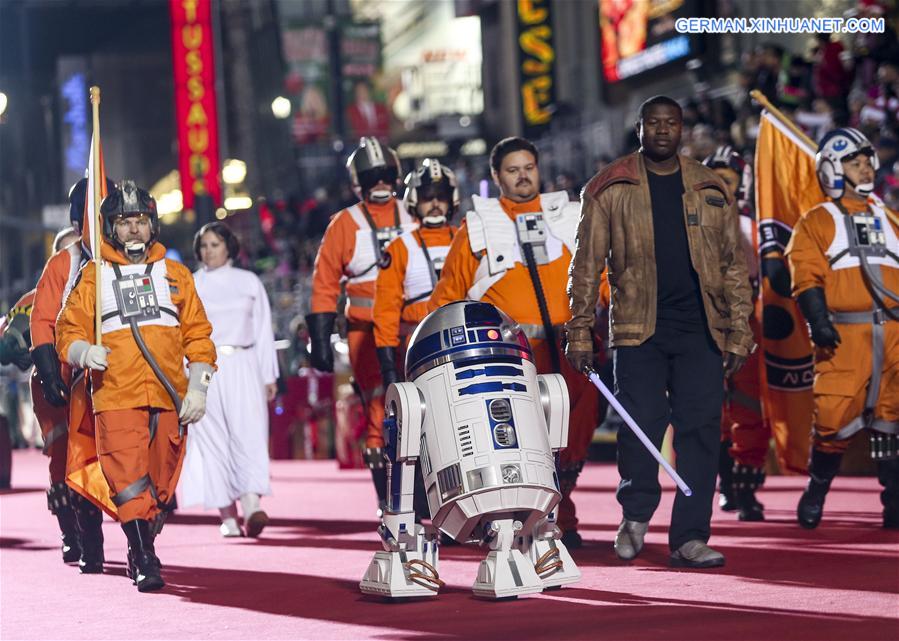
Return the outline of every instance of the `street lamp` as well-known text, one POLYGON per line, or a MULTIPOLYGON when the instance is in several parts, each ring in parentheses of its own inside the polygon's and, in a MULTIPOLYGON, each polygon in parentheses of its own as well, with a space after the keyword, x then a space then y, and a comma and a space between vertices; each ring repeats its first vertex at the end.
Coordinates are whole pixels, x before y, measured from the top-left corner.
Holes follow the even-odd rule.
POLYGON ((275 117, 279 119, 285 119, 289 117, 291 112, 291 104, 289 99, 282 96, 278 96, 272 101, 271 106, 272 111, 275 117))
POLYGON ((2 118, 5 114, 8 102, 7 94, 0 92, 0 118, 2 118))
POLYGON ((238 194, 225 198, 224 208, 230 211, 250 209, 253 205, 253 200, 247 194, 238 194))
POLYGON ((222 173, 222 180, 229 185, 237 185, 243 182, 246 176, 247 170, 246 163, 240 160, 234 159, 226 159, 223 164, 222 173))

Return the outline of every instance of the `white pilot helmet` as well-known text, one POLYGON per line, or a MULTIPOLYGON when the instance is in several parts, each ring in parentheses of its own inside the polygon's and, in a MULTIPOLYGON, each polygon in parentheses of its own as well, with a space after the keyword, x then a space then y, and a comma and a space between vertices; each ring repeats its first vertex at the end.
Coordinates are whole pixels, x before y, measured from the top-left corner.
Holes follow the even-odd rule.
MULTIPOLYGON (((875 172, 879 169, 879 159, 870 141, 859 131, 853 128, 839 128, 827 133, 821 141, 815 159, 817 177, 822 188, 826 195, 835 199, 841 198, 845 192, 845 183, 847 179, 842 166, 842 162, 849 160, 860 154, 865 154, 869 156, 875 172)), ((852 185, 860 195, 867 195, 874 191, 874 183, 852 185)))
MULTIPOLYGON (((409 211, 418 216, 417 207, 423 193, 432 190, 438 190, 444 192, 450 204, 449 217, 459 208, 459 194, 457 181, 453 172, 434 158, 426 158, 421 166, 407 175, 404 181, 406 188, 404 196, 404 201, 409 211)), ((445 224, 447 216, 435 217, 426 217, 422 221, 427 225, 431 226, 445 224)))

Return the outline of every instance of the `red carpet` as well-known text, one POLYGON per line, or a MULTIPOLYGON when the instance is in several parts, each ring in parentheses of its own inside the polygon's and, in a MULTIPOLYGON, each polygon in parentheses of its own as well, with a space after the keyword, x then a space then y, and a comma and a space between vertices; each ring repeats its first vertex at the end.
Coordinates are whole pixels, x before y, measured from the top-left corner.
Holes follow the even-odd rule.
POLYGON ((260 540, 220 538, 214 514, 183 510, 166 527, 157 544, 168 586, 157 594, 139 594, 124 575, 125 537, 116 523, 105 523, 107 575, 85 576, 63 565, 45 499, 46 462, 38 452, 15 453, 12 490, 0 494, 0 639, 505 639, 756 640, 899 639, 899 534, 880 529, 879 487, 873 478, 838 478, 828 499, 825 520, 819 529, 808 533, 795 525, 794 510, 803 481, 798 478, 772 478, 760 496, 770 520, 748 525, 716 510, 711 543, 727 555, 727 567, 711 571, 675 571, 667 567, 666 527, 672 496, 669 489, 652 524, 643 555, 630 564, 617 561, 610 545, 620 513, 613 492, 618 475, 612 465, 587 466, 576 495, 587 545, 574 554, 585 576, 576 587, 501 603, 478 601, 469 590, 484 552, 476 548, 443 547, 440 571, 448 586, 435 600, 389 604, 364 598, 356 586, 377 546, 372 492, 366 471, 338 472, 334 462, 277 461, 273 463, 274 497, 262 500, 273 521, 260 540))

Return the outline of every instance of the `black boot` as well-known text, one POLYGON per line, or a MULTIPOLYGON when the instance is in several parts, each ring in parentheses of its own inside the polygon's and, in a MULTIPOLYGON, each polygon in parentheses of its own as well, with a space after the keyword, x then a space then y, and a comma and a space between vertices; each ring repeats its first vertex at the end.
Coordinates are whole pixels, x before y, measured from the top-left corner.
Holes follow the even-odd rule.
MULTIPOLYGON (((562 495, 562 500, 556 510, 557 518, 565 503, 564 509, 571 511, 566 513, 566 520, 574 519, 575 507, 571 497, 584 464, 583 461, 563 465, 556 460, 556 470, 560 491, 562 495)), ((572 528, 562 528, 561 542, 570 550, 582 548, 583 540, 576 527, 572 528)))
POLYGON ((738 509, 734 493, 733 480, 733 473, 734 461, 729 452, 732 443, 730 440, 721 442, 719 454, 719 507, 724 511, 730 512, 738 509))
POLYGON ((807 529, 813 529, 818 526, 823 515, 823 508, 826 495, 829 490, 832 481, 838 472, 843 453, 829 453, 813 449, 810 457, 809 470, 810 477, 808 485, 801 498, 797 507, 797 516, 800 526, 807 529))
POLYGON ((385 452, 383 448, 364 448, 363 453, 363 459, 368 466, 370 468, 378 502, 378 509, 384 511, 387 506, 387 474, 385 452))
POLYGON ((899 528, 899 459, 894 459, 882 460, 877 462, 879 480, 884 489, 881 493, 881 500, 883 507, 883 528, 894 529, 899 528))
POLYGON ((88 500, 72 491, 72 500, 78 526, 81 551, 79 565, 81 574, 98 574, 103 572, 103 564, 105 560, 104 549, 104 538, 102 529, 103 515, 101 510, 88 500))
POLYGON ((764 505, 757 500, 755 494, 756 490, 762 486, 765 478, 764 469, 735 464, 733 470, 733 478, 736 502, 739 513, 738 518, 742 521, 764 521, 764 505))
POLYGON ((52 484, 47 492, 48 509, 56 516, 60 529, 62 541, 62 556, 65 563, 77 563, 81 555, 81 549, 79 544, 76 517, 72 504, 69 490, 65 483, 52 484))
POLYGON ((160 563, 154 548, 150 531, 150 522, 142 519, 137 519, 121 524, 128 540, 128 573, 140 592, 145 592, 159 590, 165 585, 160 573, 160 563))

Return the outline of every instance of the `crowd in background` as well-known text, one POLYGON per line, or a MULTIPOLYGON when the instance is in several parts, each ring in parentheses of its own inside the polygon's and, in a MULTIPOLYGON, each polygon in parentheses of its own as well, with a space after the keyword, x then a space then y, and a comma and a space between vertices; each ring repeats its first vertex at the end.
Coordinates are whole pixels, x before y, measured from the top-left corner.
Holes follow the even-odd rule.
MULTIPOLYGON (((682 153, 701 160, 719 145, 730 144, 751 162, 762 108, 748 95, 756 88, 816 141, 835 126, 858 127, 875 145, 880 162, 875 188, 890 208, 899 209, 899 39, 888 23, 884 34, 862 34, 843 41, 824 35, 814 37, 804 55, 789 53, 776 44, 764 44, 745 55, 736 74, 737 91, 722 95, 697 82, 691 97, 683 102, 684 124, 682 153)), ((268 200, 258 207, 259 225, 251 234, 242 234, 243 252, 236 263, 257 273, 268 289, 276 338, 283 340, 280 353, 282 375, 291 375, 307 365, 306 333, 302 318, 308 312, 313 264, 323 235, 331 216, 356 200, 342 176, 331 185, 318 187, 312 193, 268 200)), ((460 193, 466 196, 492 187, 486 159, 468 158, 450 164, 460 182, 460 193)), ((574 201, 590 176, 565 171, 544 176, 543 191, 566 190, 574 201)), ((39 445, 39 430, 31 429, 27 411, 11 412, 18 446, 39 445)), ((12 411, 17 403, 17 391, 27 388, 24 377, 18 377, 7 367, 5 392, 0 399, 12 411)), ((619 144, 619 155, 636 150, 636 135, 629 132, 619 144)), ((601 155, 593 160, 592 171, 598 171, 613 159, 601 155)), ((560 159, 551 159, 553 167, 564 166, 560 159)), ((463 200, 461 211, 469 208, 463 200)))

